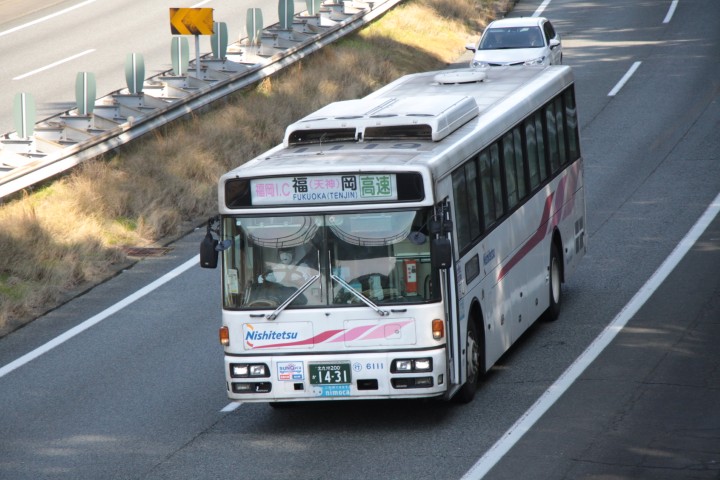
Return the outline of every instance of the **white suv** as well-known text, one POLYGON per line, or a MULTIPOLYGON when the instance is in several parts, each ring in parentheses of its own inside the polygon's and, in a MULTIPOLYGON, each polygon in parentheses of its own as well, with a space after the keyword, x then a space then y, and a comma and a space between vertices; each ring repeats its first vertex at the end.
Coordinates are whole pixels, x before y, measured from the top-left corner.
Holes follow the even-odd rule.
POLYGON ((477 45, 473 44, 466 45, 466 49, 474 52, 474 57, 469 65, 473 67, 486 67, 512 65, 549 65, 562 63, 562 47, 560 37, 549 20, 543 17, 520 17, 516 18, 507 18, 491 22, 486 28, 477 45))

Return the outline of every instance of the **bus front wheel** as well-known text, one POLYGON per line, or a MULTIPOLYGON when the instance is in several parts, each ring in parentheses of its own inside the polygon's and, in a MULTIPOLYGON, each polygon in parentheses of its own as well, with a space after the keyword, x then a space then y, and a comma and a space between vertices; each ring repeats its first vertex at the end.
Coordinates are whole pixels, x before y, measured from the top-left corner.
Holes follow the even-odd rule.
POLYGON ((455 400, 460 403, 466 404, 472 401, 475 395, 478 385, 480 375, 481 363, 481 348, 474 319, 470 318, 468 322, 466 341, 466 348, 467 376, 466 381, 455 396, 455 400))

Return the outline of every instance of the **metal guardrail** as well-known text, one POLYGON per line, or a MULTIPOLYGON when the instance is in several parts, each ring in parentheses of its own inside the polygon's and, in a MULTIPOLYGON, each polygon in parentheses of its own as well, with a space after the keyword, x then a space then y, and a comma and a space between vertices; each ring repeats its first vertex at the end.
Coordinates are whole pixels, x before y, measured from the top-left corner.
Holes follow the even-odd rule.
POLYGON ((265 78, 342 37, 357 30, 389 10, 403 0, 358 0, 335 2, 324 1, 316 15, 309 15, 305 12, 295 15, 291 29, 279 29, 279 23, 263 29, 258 42, 251 42, 246 38, 228 46, 226 58, 214 59, 210 53, 200 57, 200 68, 191 65, 186 75, 174 76, 170 70, 146 79, 141 93, 131 94, 127 88, 116 91, 96 100, 93 113, 82 115, 74 109, 36 123, 33 134, 28 138, 20 138, 16 131, 0 136, 0 200, 66 171, 84 161, 107 152, 159 127, 265 78))

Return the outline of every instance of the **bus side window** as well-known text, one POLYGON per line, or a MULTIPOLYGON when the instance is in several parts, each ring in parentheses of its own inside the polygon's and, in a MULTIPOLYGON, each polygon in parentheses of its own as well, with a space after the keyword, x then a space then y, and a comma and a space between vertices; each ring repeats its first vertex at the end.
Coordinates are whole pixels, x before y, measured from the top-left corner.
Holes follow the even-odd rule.
POLYGON ((466 186, 464 167, 461 167, 452 173, 453 194, 455 202, 454 214, 457 227, 457 239, 458 245, 461 250, 470 243, 471 239, 470 228, 470 223, 468 207, 468 196, 466 186))
POLYGON ((505 174, 508 208, 511 209, 524 199, 527 192, 526 186, 522 142, 520 128, 516 127, 503 137, 503 159, 505 174))
POLYGON ((561 166, 567 166, 568 158, 566 147, 565 118, 565 112, 563 105, 562 98, 558 96, 555 100, 556 126, 557 130, 559 158, 561 166))
POLYGON ((517 175, 517 181, 518 195, 521 200, 524 199, 527 193, 527 187, 525 171, 525 162, 523 152, 521 130, 519 126, 513 129, 513 135, 515 155, 515 167, 517 175))
POLYGON ((525 123, 525 134, 527 154, 530 189, 533 190, 539 186, 540 182, 540 173, 538 161, 538 148, 536 136, 534 120, 532 118, 525 123))
POLYGON ((473 158, 467 162, 452 174, 453 188, 453 193, 455 201, 455 215, 458 226, 458 244, 460 249, 464 248, 480 235, 481 225, 481 221, 479 213, 477 187, 477 171, 476 160, 473 158))
POLYGON ((548 149, 550 162, 550 170, 552 174, 558 171, 560 166, 557 141, 558 139, 557 130, 555 122, 555 111, 554 104, 551 103, 545 106, 547 130, 548 149))
POLYGON ((493 144, 488 150, 481 152, 480 159, 481 194, 483 206, 483 215, 485 228, 495 223, 495 221, 503 215, 503 206, 501 182, 500 172, 499 149, 497 144, 493 144))
POLYGON ((468 193, 468 205, 470 216, 470 235, 473 240, 479 237, 482 230, 479 208, 478 183, 477 162, 476 157, 467 162, 465 166, 467 191, 468 193))
POLYGON ((503 137, 503 161, 505 173, 505 182, 507 197, 508 208, 512 209, 518 202, 517 176, 514 163, 514 145, 512 132, 510 132, 503 137))
POLYGON ((499 145, 496 143, 490 146, 490 155, 492 171, 492 180, 495 199, 495 218, 496 220, 503 216, 504 212, 504 206, 502 196, 502 183, 500 163, 499 145))
POLYGON ((548 176, 546 155, 544 137, 544 128, 542 120, 542 114, 539 112, 534 115, 535 131, 537 142, 538 161, 540 177, 540 183, 544 182, 548 176))
POLYGON ((569 160, 572 161, 576 160, 580 156, 577 112, 574 95, 572 88, 567 88, 563 94, 566 116, 569 160))

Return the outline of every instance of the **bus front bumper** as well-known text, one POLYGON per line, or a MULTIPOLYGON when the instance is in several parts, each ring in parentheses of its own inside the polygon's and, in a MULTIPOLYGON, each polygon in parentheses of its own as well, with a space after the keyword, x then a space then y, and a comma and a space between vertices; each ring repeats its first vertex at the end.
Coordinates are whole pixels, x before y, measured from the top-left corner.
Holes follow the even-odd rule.
POLYGON ((445 348, 429 350, 373 353, 356 353, 345 355, 321 355, 228 356, 224 358, 228 398, 235 401, 250 402, 318 401, 329 400, 412 398, 436 397, 446 393, 448 381, 445 348))

